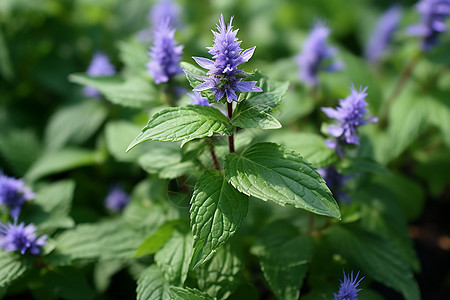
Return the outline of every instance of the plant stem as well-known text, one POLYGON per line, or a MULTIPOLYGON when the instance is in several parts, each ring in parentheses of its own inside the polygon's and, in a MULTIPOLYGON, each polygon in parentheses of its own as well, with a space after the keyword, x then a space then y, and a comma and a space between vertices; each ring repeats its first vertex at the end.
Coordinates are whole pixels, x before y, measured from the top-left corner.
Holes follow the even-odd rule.
POLYGON ((209 139, 210 153, 214 167, 216 170, 220 170, 220 166, 218 162, 216 154, 215 154, 213 142, 210 140, 209 139))
MULTIPOLYGON (((228 136, 229 148, 230 153, 234 153, 235 152, 234 143, 234 134, 230 135, 232 136, 228 136)), ((228 116, 231 121, 232 118, 232 103, 228 102, 227 103, 228 116)))

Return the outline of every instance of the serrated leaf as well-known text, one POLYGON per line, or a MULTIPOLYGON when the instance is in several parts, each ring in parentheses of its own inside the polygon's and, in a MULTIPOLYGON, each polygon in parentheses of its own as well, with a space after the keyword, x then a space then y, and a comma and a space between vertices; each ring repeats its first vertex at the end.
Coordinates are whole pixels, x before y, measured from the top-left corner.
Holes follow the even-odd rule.
POLYGON ((270 200, 278 204, 283 206, 287 204, 310 211, 317 214, 340 218, 340 212, 337 204, 321 176, 317 173, 316 168, 298 154, 293 151, 276 144, 270 143, 259 143, 254 145, 242 154, 231 153, 226 156, 225 167, 226 178, 235 188, 246 195, 253 196, 265 201, 270 200))
POLYGON ((170 299, 175 300, 212 300, 215 298, 212 298, 206 294, 196 289, 188 288, 183 288, 171 286, 169 290, 172 298, 170 299))
POLYGON ((171 220, 166 222, 162 225, 153 233, 148 236, 142 243, 139 247, 136 252, 135 257, 139 257, 145 255, 153 254, 157 252, 166 242, 172 235, 174 231, 176 226, 183 222, 180 220, 171 220))
POLYGON ((194 268, 203 263, 210 258, 212 254, 232 236, 240 225, 245 217, 248 207, 248 198, 234 189, 226 180, 222 173, 218 171, 212 170, 206 172, 197 182, 192 196, 190 213, 192 231, 194 238, 194 251, 192 256, 191 265, 194 268))
POLYGON ((91 86, 97 89, 110 101, 116 104, 129 107, 142 108, 153 106, 159 102, 158 93, 154 86, 148 81, 143 80, 142 78, 136 77, 129 78, 125 81, 123 81, 117 77, 90 77, 83 73, 78 73, 69 75, 69 80, 72 82, 87 86, 91 86))
POLYGON ((88 100, 77 104, 59 109, 50 119, 46 129, 44 138, 46 146, 50 149, 60 148, 69 143, 80 144, 87 140, 98 129, 105 119, 107 115, 107 111, 101 102, 88 100))
POLYGON ((270 135, 270 141, 272 141, 280 144, 299 153, 312 164, 319 168, 328 166, 334 163, 337 159, 336 151, 327 147, 325 143, 325 139, 316 134, 308 133, 297 133, 289 131, 277 131, 270 135))
POLYGON ((76 168, 95 164, 100 162, 103 158, 99 154, 99 153, 88 150, 77 148, 66 148, 47 152, 46 152, 30 167, 25 176, 29 181, 34 181, 42 177, 67 171, 76 168))
MULTIPOLYGON (((286 93, 289 85, 287 82, 278 85, 277 88, 271 91, 263 90, 263 92, 244 100, 238 104, 234 112, 233 118, 231 122, 235 126, 243 128, 277 129, 281 127, 281 125, 273 116, 269 114, 272 110, 280 104, 282 99, 286 93)), ((266 85, 268 89, 268 84, 266 84, 266 85)))
POLYGON ((235 249, 231 247, 229 243, 220 248, 210 261, 198 268, 198 284, 200 289, 216 299, 227 299, 241 282, 241 278, 243 267, 242 259, 235 249))
POLYGON ((301 288, 310 262, 312 258, 313 248, 313 241, 311 237, 305 236, 298 236, 297 230, 293 226, 286 222, 282 221, 276 221, 266 226, 258 236, 251 250, 258 258, 265 278, 270 288, 278 299, 298 299, 301 288))
POLYGON ((137 300, 171 300, 169 288, 169 284, 166 280, 162 271, 156 265, 152 265, 143 272, 137 282, 137 290, 136 288, 137 296, 137 300))
POLYGON ((0 249, 0 287, 4 287, 22 275, 29 269, 31 268, 31 261, 25 257, 17 253, 13 252, 6 252, 0 249))
POLYGON ((174 231, 172 235, 162 247, 155 255, 155 262, 163 272, 166 279, 171 285, 183 286, 184 282, 186 279, 189 268, 189 264, 192 253, 192 236, 190 232, 184 232, 174 231))
POLYGON ((147 125, 130 145, 127 150, 128 151, 137 145, 147 140, 164 141, 181 141, 185 143, 191 140, 211 136, 215 134, 226 135, 232 135, 235 128, 229 124, 229 119, 218 110, 212 107, 201 106, 197 105, 189 105, 181 107, 173 107, 165 109, 155 114, 149 121, 147 125))
POLYGON ((354 262, 361 268, 361 272, 386 285, 402 293, 406 300, 416 300, 420 299, 420 294, 418 286, 410 269, 402 256, 392 244, 392 243, 369 231, 363 230, 355 226, 334 226, 327 230, 327 237, 334 248, 344 257, 354 262))

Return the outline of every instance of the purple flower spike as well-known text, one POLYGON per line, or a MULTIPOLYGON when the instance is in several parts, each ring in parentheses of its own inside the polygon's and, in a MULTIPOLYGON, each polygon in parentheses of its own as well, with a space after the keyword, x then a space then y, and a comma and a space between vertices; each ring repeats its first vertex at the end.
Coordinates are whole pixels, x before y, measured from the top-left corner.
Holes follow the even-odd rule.
POLYGON ((115 212, 119 212, 123 210, 128 203, 129 201, 129 196, 123 189, 118 186, 113 186, 110 190, 106 198, 105 199, 105 205, 110 211, 115 212))
POLYGON ((327 144, 330 148, 338 150, 337 148, 332 147, 332 143, 337 147, 339 146, 339 142, 344 142, 348 144, 352 144, 359 145, 359 138, 357 134, 357 128, 362 125, 377 122, 377 117, 370 117, 364 118, 364 114, 368 112, 367 107, 367 103, 365 100, 367 88, 366 86, 363 90, 361 86, 358 92, 352 85, 351 90, 351 95, 346 98, 339 101, 339 105, 336 109, 332 108, 324 107, 321 110, 329 117, 337 120, 339 124, 328 127, 328 132, 334 137, 338 139, 337 143, 329 142, 327 144))
POLYGON ((154 41, 149 53, 151 60, 147 65, 148 73, 153 77, 156 84, 167 82, 175 75, 182 72, 179 64, 181 57, 183 46, 177 44, 174 38, 175 30, 170 28, 170 19, 166 19, 158 24, 154 32, 154 41))
MULTIPOLYGON (((101 52, 96 52, 93 57, 89 66, 86 72, 89 76, 93 77, 104 76, 111 76, 115 75, 116 71, 114 67, 111 63, 107 55, 101 52)), ((101 94, 98 90, 93 87, 88 86, 83 89, 83 94, 87 97, 100 98, 101 94)))
POLYGON ((372 34, 366 46, 365 51, 365 56, 367 60, 373 63, 377 62, 385 51, 391 39, 393 34, 397 28, 399 24, 402 14, 402 10, 400 6, 393 6, 382 15, 378 21, 372 34))
POLYGON ((34 255, 38 255, 40 251, 39 247, 47 244, 46 240, 47 236, 43 235, 38 238, 36 232, 36 227, 32 224, 25 226, 23 222, 18 225, 9 223, 6 225, 0 222, 0 248, 7 252, 14 251, 19 251, 23 256, 27 251, 34 255))
POLYGON ((34 198, 36 196, 29 187, 27 187, 22 179, 18 179, 11 177, 6 176, 0 173, 0 204, 7 206, 13 219, 17 220, 21 210, 23 203, 34 198))
POLYGON ((180 19, 180 8, 178 4, 172 1, 168 0, 159 0, 152 8, 149 13, 149 23, 156 26, 167 19, 169 19, 169 27, 177 27, 181 24, 180 19))
POLYGON ((422 45, 422 49, 426 51, 430 50, 438 41, 438 35, 446 30, 445 19, 450 16, 450 0, 422 0, 416 4, 416 8, 421 15, 421 23, 412 26, 408 28, 408 31, 411 35, 420 36, 423 38, 422 45))
POLYGON ((202 97, 200 93, 196 91, 192 92, 194 93, 187 93, 191 98, 192 100, 188 103, 191 104, 192 104, 204 106, 211 106, 211 105, 208 101, 206 97, 202 97))
POLYGON ((257 81, 242 81, 242 77, 248 74, 238 68, 239 64, 247 62, 254 55, 255 47, 244 50, 240 47, 241 42, 236 37, 238 30, 233 30, 232 22, 233 16, 227 26, 224 21, 223 15, 221 15, 217 28, 217 32, 212 31, 215 37, 213 46, 208 48, 213 60, 200 57, 193 57, 197 64, 204 69, 208 69, 207 76, 196 76, 189 73, 188 75, 204 82, 193 89, 196 91, 201 91, 211 89, 217 101, 225 97, 230 104, 233 101, 239 101, 236 92, 262 92, 262 89, 256 86, 257 81))
POLYGON ((353 274, 353 270, 350 275, 346 275, 344 271, 344 279, 343 283, 341 280, 340 288, 337 294, 334 294, 334 299, 332 300, 357 300, 358 292, 362 290, 357 288, 357 287, 364 277, 361 277, 358 281, 359 272, 359 270, 354 279, 353 274))
POLYGON ((325 60, 330 60, 334 58, 336 54, 336 49, 327 45, 327 39, 330 33, 329 27, 328 29, 323 22, 317 22, 311 31, 309 35, 303 44, 302 51, 297 57, 297 63, 299 67, 299 77, 306 85, 315 86, 318 84, 318 71, 323 70, 329 72, 334 72, 342 70, 344 66, 343 62, 338 61, 324 66, 325 60))

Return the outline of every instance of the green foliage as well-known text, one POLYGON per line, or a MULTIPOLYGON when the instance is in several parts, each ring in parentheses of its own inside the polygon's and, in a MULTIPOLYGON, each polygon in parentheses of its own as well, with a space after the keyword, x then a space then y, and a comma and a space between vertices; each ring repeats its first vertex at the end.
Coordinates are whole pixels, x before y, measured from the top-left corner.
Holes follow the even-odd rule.
POLYGON ((137 283, 137 290, 136 288, 137 296, 137 300, 171 300, 171 294, 169 288, 170 286, 168 281, 164 277, 164 273, 160 270, 158 266, 152 265, 142 273, 137 283))
POLYGON ((314 167, 295 152, 273 143, 262 143, 254 145, 242 154, 231 154, 227 155, 225 168, 227 180, 237 189, 241 192, 250 196, 253 196, 265 201, 270 200, 278 204, 283 206, 287 204, 310 211, 317 214, 340 218, 340 213, 337 205, 325 183, 314 167))
POLYGON ((32 263, 30 259, 19 256, 21 255, 16 253, 10 252, 0 251, 0 287, 3 287, 9 284, 9 283, 23 275, 25 272, 31 268, 32 263))

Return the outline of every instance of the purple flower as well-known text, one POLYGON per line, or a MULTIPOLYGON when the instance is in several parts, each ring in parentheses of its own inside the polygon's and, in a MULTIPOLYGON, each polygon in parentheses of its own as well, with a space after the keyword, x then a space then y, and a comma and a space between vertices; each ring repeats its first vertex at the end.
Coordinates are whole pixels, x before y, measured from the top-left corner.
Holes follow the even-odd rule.
POLYGON ((359 272, 357 273, 355 278, 353 278, 353 272, 352 270, 351 275, 346 275, 344 271, 344 279, 343 283, 342 280, 340 286, 338 293, 333 295, 335 296, 333 300, 357 300, 358 292, 362 290, 357 288, 357 287, 364 277, 363 277, 358 280, 359 272))
MULTIPOLYGON (((96 52, 93 57, 87 70, 86 74, 92 77, 106 76, 110 76, 115 75, 116 71, 114 67, 111 63, 107 55, 101 52, 96 52)), ((87 97, 100 98, 101 94, 98 90, 93 87, 88 86, 83 89, 83 94, 87 97)))
POLYGON ((122 189, 118 186, 113 186, 110 190, 106 198, 105 199, 105 205, 110 211, 115 212, 119 212, 123 210, 128 203, 129 201, 129 195, 122 189))
POLYGON ((368 104, 366 103, 365 98, 367 95, 366 91, 368 87, 362 88, 361 86, 358 92, 352 85, 351 90, 351 95, 346 98, 339 101, 339 105, 336 109, 325 107, 321 108, 324 113, 329 117, 337 120, 339 124, 330 126, 328 128, 328 132, 334 137, 338 139, 337 141, 333 140, 328 140, 326 145, 330 148, 335 149, 339 152, 339 144, 343 142, 349 144, 359 145, 359 138, 357 134, 357 128, 362 125, 377 122, 377 117, 370 117, 364 118, 364 116, 368 111, 366 108, 368 104))
POLYGON ((248 74, 237 68, 239 64, 246 62, 252 57, 255 47, 244 50, 240 47, 241 42, 236 37, 238 30, 233 30, 232 24, 233 16, 227 26, 224 21, 222 14, 217 27, 217 32, 213 31, 215 39, 212 47, 207 47, 214 60, 200 57, 192 57, 202 68, 208 69, 207 76, 198 76, 187 74, 205 82, 196 87, 193 91, 201 91, 211 89, 217 101, 221 100, 225 95, 228 102, 239 101, 236 92, 260 92, 263 90, 256 86, 256 81, 242 81, 242 78, 248 74))
POLYGON ((32 199, 36 196, 29 187, 27 187, 22 179, 18 179, 11 177, 6 176, 0 173, 0 204, 7 206, 13 219, 17 220, 24 202, 32 199))
POLYGON ((327 39, 330 33, 329 27, 328 29, 323 22, 317 22, 314 26, 304 43, 302 48, 302 52, 297 56, 297 63, 299 67, 299 76, 307 85, 316 86, 318 83, 318 71, 323 70, 329 72, 335 72, 344 68, 344 63, 339 61, 330 63, 326 66, 325 60, 331 61, 336 54, 336 49, 327 45, 327 39))
POLYGON ((148 72, 154 79, 155 83, 158 84, 169 81, 175 74, 181 73, 181 69, 179 65, 183 48, 183 46, 177 44, 174 38, 175 30, 170 28, 169 19, 160 22, 155 29, 153 46, 151 46, 149 54, 151 58, 150 62, 147 64, 148 72))
POLYGON ((32 224, 25 226, 23 222, 18 225, 9 223, 6 225, 0 222, 0 248, 7 252, 14 251, 20 251, 21 254, 25 254, 27 250, 34 255, 38 255, 40 251, 39 247, 47 244, 46 240, 47 236, 43 235, 38 238, 36 232, 36 227, 32 224))
POLYGON ((204 106, 211 106, 211 105, 208 101, 206 97, 202 97, 200 93, 196 91, 192 92, 194 93, 187 93, 191 98, 192 100, 188 103, 191 104, 192 104, 204 106))
POLYGON ((422 49, 425 51, 431 50, 429 49, 437 43, 439 33, 446 31, 445 19, 450 15, 450 0, 422 0, 416 4, 416 8, 421 15, 421 23, 412 26, 408 28, 408 32, 413 35, 423 37, 422 45, 422 49))
POLYGON ((168 0, 159 0, 152 8, 149 13, 149 23, 156 27, 157 25, 169 18, 169 27, 177 27, 181 24, 180 19, 180 8, 178 4, 172 1, 168 0))
POLYGON ((341 174, 337 172, 336 168, 334 166, 330 166, 326 168, 319 168, 318 173, 322 176, 326 183, 328 187, 337 198, 345 203, 349 204, 350 200, 347 194, 343 193, 342 190, 343 186, 350 176, 346 176, 341 174))
POLYGON ((366 46, 365 51, 365 56, 367 60, 373 63, 379 60, 381 56, 386 49, 388 45, 393 34, 397 28, 401 18, 402 14, 402 10, 400 6, 393 6, 382 15, 378 21, 372 34, 366 46))

